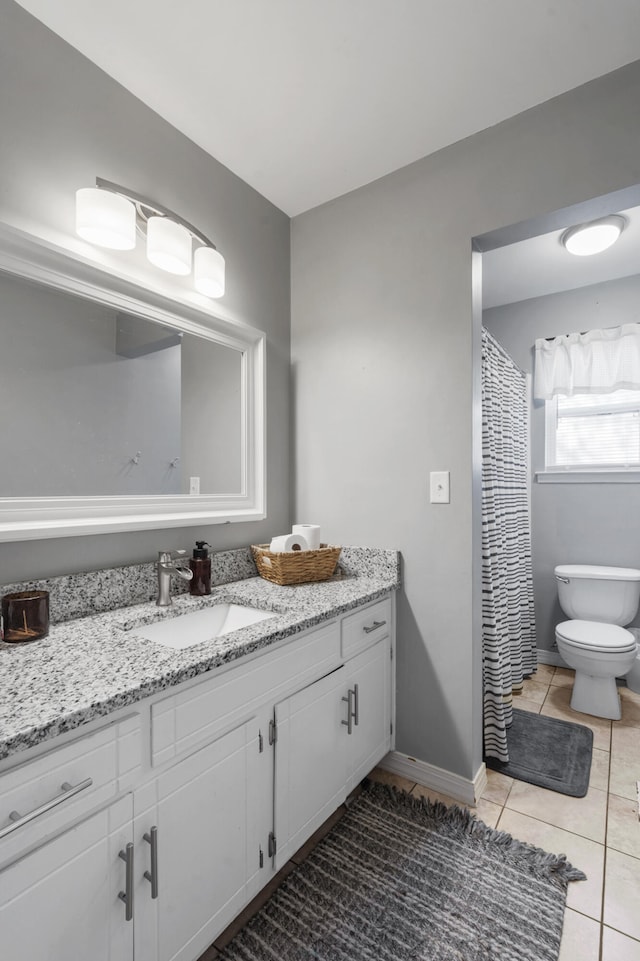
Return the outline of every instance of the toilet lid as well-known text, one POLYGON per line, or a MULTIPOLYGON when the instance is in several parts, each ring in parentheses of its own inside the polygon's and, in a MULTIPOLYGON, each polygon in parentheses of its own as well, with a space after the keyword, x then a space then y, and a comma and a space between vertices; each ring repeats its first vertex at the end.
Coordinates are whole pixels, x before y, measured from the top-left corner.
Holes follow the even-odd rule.
POLYGON ((583 647, 604 653, 629 652, 637 646, 634 636, 628 631, 620 626, 583 620, 570 620, 557 624, 556 633, 563 639, 577 647, 583 647))

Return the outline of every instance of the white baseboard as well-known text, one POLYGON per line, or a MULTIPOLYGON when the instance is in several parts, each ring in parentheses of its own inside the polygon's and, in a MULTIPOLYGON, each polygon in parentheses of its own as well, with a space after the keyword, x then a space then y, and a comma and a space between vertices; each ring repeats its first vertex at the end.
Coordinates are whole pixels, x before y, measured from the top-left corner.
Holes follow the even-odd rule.
POLYGON ((468 805, 475 805, 486 788, 487 780, 486 768, 483 761, 472 781, 454 773, 396 751, 392 751, 383 758, 379 765, 383 769, 417 783, 439 793, 444 794, 468 805))
MULTIPOLYGON (((417 783, 432 790, 469 805, 475 804, 483 794, 487 784, 486 765, 482 763, 473 779, 469 779, 397 751, 390 751, 378 765, 383 769, 417 783)), ((554 665, 560 667, 568 667, 558 652, 545 649, 537 649, 537 663, 554 665)))

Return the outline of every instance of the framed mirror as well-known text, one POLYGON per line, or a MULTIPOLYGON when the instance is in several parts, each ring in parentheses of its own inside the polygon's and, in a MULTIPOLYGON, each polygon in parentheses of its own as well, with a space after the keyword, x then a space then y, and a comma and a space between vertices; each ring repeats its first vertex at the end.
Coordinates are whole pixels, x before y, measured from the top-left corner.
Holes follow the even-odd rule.
POLYGON ((0 541, 264 519, 265 339, 261 331, 215 317, 202 307, 171 300, 76 255, 0 223, 0 541))

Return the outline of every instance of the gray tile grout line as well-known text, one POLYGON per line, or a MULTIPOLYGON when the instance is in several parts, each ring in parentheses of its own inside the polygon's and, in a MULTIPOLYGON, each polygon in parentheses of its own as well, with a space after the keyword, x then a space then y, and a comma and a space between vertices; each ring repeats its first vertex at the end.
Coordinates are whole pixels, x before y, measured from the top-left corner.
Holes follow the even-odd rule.
POLYGON ((609 734, 609 756, 607 776, 607 804, 605 814, 605 827, 604 846, 603 869, 603 875, 601 899, 601 918, 599 936, 599 961, 603 961, 604 943, 604 926, 605 906, 606 876, 608 845, 608 836, 609 803, 611 776, 612 725, 611 723, 609 734))
POLYGON ((609 847, 608 842, 609 800, 611 796, 619 797, 610 791, 611 781, 612 750, 613 746, 613 722, 611 722, 609 745, 609 759, 608 780, 607 803, 605 822, 605 845, 603 871, 602 914, 600 937, 600 950, 599 961, 603 961, 604 942, 603 938, 605 926, 614 931, 631 940, 640 944, 640 940, 625 932, 604 923, 604 917, 606 878, 606 866, 609 847))
MULTIPOLYGON (((610 777, 612 733, 610 727, 609 738, 609 753, 607 779, 607 803, 605 813, 605 827, 603 847, 603 871, 600 903, 601 907, 601 917, 598 923, 598 961, 603 961, 603 938, 604 916, 605 881, 606 869, 606 860, 607 846, 606 846, 608 822, 608 806, 610 777)), ((560 685, 554 685, 550 682, 542 705, 540 710, 542 710, 552 687, 560 685)), ((576 913, 591 920, 596 920, 577 910, 576 913)), ((565 904, 565 911, 568 909, 565 904)))
MULTIPOLYGON (((611 722, 609 733, 608 765, 607 778, 607 804, 605 812, 605 833, 603 847, 603 879, 601 897, 601 919, 599 923, 599 961, 603 961, 604 943, 604 930, 605 926, 632 941, 640 944, 640 940, 636 939, 631 935, 610 925, 605 925, 604 918, 605 910, 606 876, 607 855, 609 850, 608 839, 609 805, 609 800, 612 795, 611 789, 611 774, 613 739, 613 722, 611 722)), ((570 909, 591 920, 590 916, 574 909, 570 909)), ((547 695, 553 685, 550 682, 547 695)))
MULTIPOLYGON (((579 910, 574 908, 567 909, 585 918, 598 924, 599 932, 599 951, 598 955, 599 961, 603 961, 603 951, 604 947, 603 936, 605 926, 632 941, 640 944, 640 939, 636 939, 631 935, 610 925, 605 925, 604 920, 605 879, 606 871, 606 858, 608 849, 607 840, 609 809, 609 799, 612 793, 610 790, 611 780, 612 747, 613 739, 613 724, 611 724, 609 735, 609 750, 604 752, 608 754, 607 790, 606 788, 607 802, 605 817, 605 835, 602 843, 603 851, 603 877, 601 895, 601 917, 599 921, 579 910)), ((508 798, 515 782, 512 778, 512 783, 503 803, 496 827, 500 830, 500 821, 505 810, 512 810, 507 807, 508 798)), ((550 681, 547 686, 547 692, 539 710, 543 708, 552 687, 562 687, 566 685, 553 685, 550 681)), ((564 828, 559 828, 584 839, 585 836, 577 834, 564 828)), ((525 815, 544 824, 550 824, 530 815, 525 815)), ((585 840, 593 841, 592 837, 585 840)), ((558 825, 549 825, 554 828, 558 825)))

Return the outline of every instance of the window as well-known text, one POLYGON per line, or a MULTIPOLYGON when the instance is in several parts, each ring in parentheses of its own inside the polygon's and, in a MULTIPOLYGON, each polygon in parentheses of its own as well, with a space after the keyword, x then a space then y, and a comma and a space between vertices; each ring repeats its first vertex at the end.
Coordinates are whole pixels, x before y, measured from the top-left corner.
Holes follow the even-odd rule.
POLYGON ((575 394, 569 397, 559 395, 545 402, 546 414, 546 469, 569 471, 640 470, 640 390, 617 390, 610 393, 590 394, 575 394))
POLYGON ((545 401, 545 470, 536 473, 538 482, 609 482, 636 483, 640 481, 640 323, 629 323, 621 326, 568 334, 549 339, 537 339, 535 343, 535 368, 534 399, 545 401))

